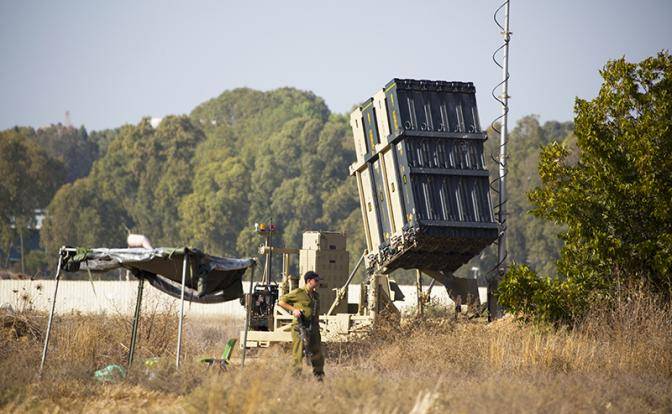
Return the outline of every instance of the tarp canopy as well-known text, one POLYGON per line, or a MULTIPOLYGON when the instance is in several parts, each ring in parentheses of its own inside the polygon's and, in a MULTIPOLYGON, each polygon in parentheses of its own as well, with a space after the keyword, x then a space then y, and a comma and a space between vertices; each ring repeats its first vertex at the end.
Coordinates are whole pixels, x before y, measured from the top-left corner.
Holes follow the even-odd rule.
POLYGON ((183 260, 186 253, 188 261, 184 295, 185 300, 201 303, 219 303, 243 297, 242 278, 247 268, 255 264, 255 260, 250 258, 241 259, 212 256, 195 249, 185 247, 183 248, 118 248, 114 249, 104 248, 67 248, 63 250, 62 270, 71 272, 86 270, 94 272, 103 272, 121 268, 129 269, 137 278, 145 279, 154 287, 176 298, 180 298, 182 289, 183 260))

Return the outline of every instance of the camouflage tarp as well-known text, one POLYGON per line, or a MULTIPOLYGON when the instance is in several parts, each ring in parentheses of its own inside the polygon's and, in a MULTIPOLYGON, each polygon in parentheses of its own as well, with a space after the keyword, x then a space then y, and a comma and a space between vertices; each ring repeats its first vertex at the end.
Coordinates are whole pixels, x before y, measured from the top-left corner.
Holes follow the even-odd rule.
POLYGON ((145 279, 154 287, 176 298, 180 298, 184 255, 188 254, 188 264, 184 296, 186 300, 201 303, 218 303, 239 298, 243 296, 242 278, 247 268, 256 263, 252 258, 241 259, 212 256, 192 248, 120 248, 116 249, 102 248, 91 249, 81 248, 66 248, 63 252, 62 270, 71 272, 81 270, 101 272, 122 268, 128 269, 138 278, 145 279))

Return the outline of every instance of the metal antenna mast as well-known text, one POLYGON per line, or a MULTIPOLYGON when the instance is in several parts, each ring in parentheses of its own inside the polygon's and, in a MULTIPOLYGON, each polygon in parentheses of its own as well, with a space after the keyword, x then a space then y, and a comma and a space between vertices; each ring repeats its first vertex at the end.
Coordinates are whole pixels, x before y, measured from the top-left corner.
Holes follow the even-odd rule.
POLYGON ((488 287, 488 299, 489 321, 501 317, 502 311, 493 293, 497 288, 506 271, 507 247, 506 238, 507 222, 507 211, 506 207, 507 199, 506 185, 507 165, 507 155, 506 150, 508 139, 508 113, 509 109, 508 102, 508 88, 509 74, 508 69, 509 47, 511 33, 509 29, 509 17, 510 1, 506 0, 495 12, 494 17, 495 22, 502 31, 504 42, 493 54, 493 60, 502 70, 502 80, 493 90, 492 96, 501 104, 502 114, 493 123, 493 128, 497 130, 495 122, 501 119, 500 141, 498 188, 497 220, 500 226, 497 243, 498 249, 498 260, 496 268, 497 275, 489 280, 488 287), (497 19, 497 15, 503 8, 505 13, 503 27, 497 19), (502 63, 498 62, 495 56, 502 49, 503 55, 502 63), (494 92, 501 85, 501 95, 497 97, 494 92))

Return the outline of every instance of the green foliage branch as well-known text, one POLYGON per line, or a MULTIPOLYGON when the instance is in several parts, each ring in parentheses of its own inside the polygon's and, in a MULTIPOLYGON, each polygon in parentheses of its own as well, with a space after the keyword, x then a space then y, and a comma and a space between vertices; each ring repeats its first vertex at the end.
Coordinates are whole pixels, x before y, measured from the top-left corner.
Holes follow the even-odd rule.
POLYGON ((601 72, 604 82, 597 97, 591 101, 577 99, 575 106, 575 132, 577 139, 578 154, 572 154, 567 146, 556 142, 545 146, 540 154, 539 167, 541 185, 529 194, 534 215, 567 227, 561 235, 564 244, 557 265, 559 278, 540 278, 525 265, 513 265, 499 288, 500 303, 515 312, 524 313, 536 319, 554 322, 573 322, 584 314, 590 302, 598 298, 611 299, 623 284, 645 286, 669 300, 672 293, 672 59, 666 50, 639 63, 629 63, 623 58, 608 62, 601 72))

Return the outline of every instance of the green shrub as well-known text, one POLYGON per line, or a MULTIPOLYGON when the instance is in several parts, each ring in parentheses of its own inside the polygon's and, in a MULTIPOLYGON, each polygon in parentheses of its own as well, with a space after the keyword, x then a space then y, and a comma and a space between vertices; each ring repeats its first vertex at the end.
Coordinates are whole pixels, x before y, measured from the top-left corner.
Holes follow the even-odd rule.
POLYGON ((600 280, 591 275, 589 276, 569 277, 564 279, 547 277, 541 277, 526 265, 513 264, 498 287, 497 294, 501 305, 511 312, 524 319, 544 322, 570 324, 576 322, 587 312, 590 302, 608 296, 612 289, 607 280, 600 280))

